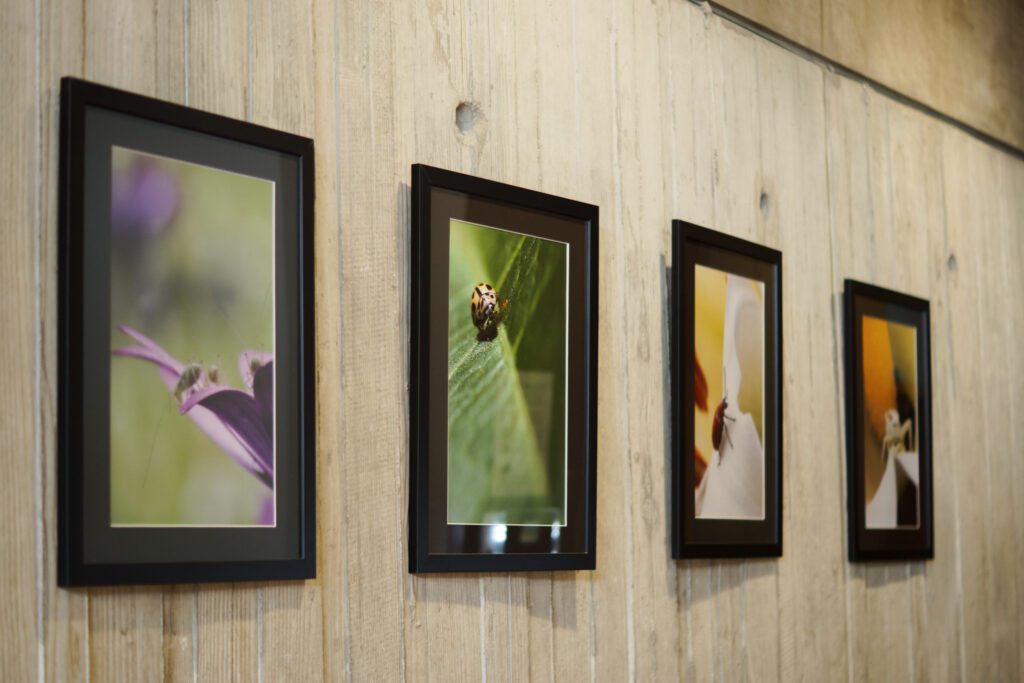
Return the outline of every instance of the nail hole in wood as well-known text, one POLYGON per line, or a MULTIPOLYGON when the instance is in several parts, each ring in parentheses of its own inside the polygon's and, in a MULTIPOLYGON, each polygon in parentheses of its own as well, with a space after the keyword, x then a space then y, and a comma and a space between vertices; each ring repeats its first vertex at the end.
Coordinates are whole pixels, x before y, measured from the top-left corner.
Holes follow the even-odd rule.
POLYGON ((456 107, 455 114, 455 122, 459 132, 465 135, 473 131, 476 124, 477 108, 473 103, 467 102, 462 102, 456 107))

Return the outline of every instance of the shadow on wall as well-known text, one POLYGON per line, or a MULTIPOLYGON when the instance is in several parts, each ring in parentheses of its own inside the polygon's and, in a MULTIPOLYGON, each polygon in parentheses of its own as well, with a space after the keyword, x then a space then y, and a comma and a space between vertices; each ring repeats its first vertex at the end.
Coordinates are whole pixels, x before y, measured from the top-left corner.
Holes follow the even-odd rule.
POLYGON ((515 572, 487 574, 471 573, 407 575, 410 606, 414 611, 416 603, 450 607, 454 605, 479 609, 485 605, 502 605, 521 608, 527 607, 531 616, 544 620, 552 620, 554 628, 574 630, 581 626, 577 621, 577 602, 578 584, 590 581, 593 576, 576 572, 515 572))
POLYGON ((862 583, 865 589, 879 588, 890 585, 909 582, 913 576, 925 574, 925 564, 920 562, 905 562, 863 563, 850 563, 850 577, 852 581, 862 583))
MULTIPOLYGON (((761 558, 702 560, 670 560, 669 565, 674 565, 675 571, 666 571, 666 596, 676 600, 678 604, 694 605, 728 592, 750 581, 778 573, 779 558, 761 558), (691 590, 690 600, 678 594, 686 589, 679 587, 689 570, 697 570, 707 576, 708 584, 697 591, 691 590), (712 573, 713 568, 741 567, 743 571, 737 572, 731 571, 712 573)), ((671 417, 670 323, 672 315, 670 296, 671 270, 663 254, 659 259, 661 275, 660 290, 662 315, 661 319, 663 386, 662 394, 663 414, 671 417)), ((673 447, 671 424, 672 419, 663 419, 664 467, 664 483, 665 521, 664 540, 666 551, 671 547, 671 527, 672 521, 671 498, 671 482, 673 447)))

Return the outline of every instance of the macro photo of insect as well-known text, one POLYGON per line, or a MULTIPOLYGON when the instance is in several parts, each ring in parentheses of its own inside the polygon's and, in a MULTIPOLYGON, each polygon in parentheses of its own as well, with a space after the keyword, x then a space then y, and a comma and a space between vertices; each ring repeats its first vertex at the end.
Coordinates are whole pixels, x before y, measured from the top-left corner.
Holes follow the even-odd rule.
POLYGON ((865 526, 869 528, 916 528, 919 524, 920 509, 919 490, 919 463, 917 443, 917 330, 912 326, 867 315, 861 318, 863 385, 863 442, 865 526))
POLYGON ((111 233, 110 342, 110 447, 111 521, 114 526, 181 525, 274 525, 274 306, 273 275, 274 185, 269 181, 118 147, 112 152, 110 227, 111 233))
POLYGON ((474 287, 470 302, 470 313, 473 323, 478 328, 477 341, 493 341, 497 336, 498 326, 504 316, 508 312, 509 303, 507 299, 500 299, 496 291, 490 284, 481 282, 474 287))
POLYGON ((695 517, 707 519, 764 519, 764 364, 765 360, 764 283, 697 263, 694 276, 694 427, 695 517))
POLYGON ((497 524, 548 525, 565 523, 567 337, 568 301, 568 244, 459 220, 450 221, 448 335, 448 495, 447 516, 448 524, 497 524))

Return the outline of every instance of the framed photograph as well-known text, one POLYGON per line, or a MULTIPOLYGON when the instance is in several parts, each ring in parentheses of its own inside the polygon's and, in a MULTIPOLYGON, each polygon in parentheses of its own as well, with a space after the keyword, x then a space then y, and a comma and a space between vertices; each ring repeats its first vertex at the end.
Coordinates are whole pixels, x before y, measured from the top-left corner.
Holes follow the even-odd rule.
POLYGON ((849 560, 853 561, 933 558, 933 545, 929 303, 924 300, 849 279, 845 280, 844 305, 849 560))
POLYGON ((59 211, 58 583, 63 586, 308 578, 315 576, 313 240, 313 140, 66 77, 61 84, 59 211))
POLYGON ((678 220, 673 222, 672 298, 670 331, 672 355, 672 550, 674 558, 712 558, 782 556, 782 256, 779 251, 678 220))
POLYGON ((409 545, 410 572, 573 570, 595 568, 598 207, 423 165, 412 166, 412 212, 409 545))

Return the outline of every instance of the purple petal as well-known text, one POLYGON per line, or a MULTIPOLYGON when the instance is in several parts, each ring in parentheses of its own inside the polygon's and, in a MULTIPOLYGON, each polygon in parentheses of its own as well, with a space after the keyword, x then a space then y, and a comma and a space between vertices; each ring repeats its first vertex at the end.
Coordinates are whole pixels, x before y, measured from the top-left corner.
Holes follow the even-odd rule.
POLYGON ((122 332, 135 340, 140 345, 113 350, 114 355, 127 356, 132 356, 148 360, 175 374, 174 384, 186 365, 172 356, 153 340, 127 325, 121 325, 117 328, 122 332))
POLYGON ((273 424, 272 415, 268 420, 259 402, 251 395, 242 391, 217 385, 210 385, 191 394, 179 407, 182 414, 188 413, 197 405, 209 410, 217 416, 246 449, 250 456, 257 460, 266 475, 271 479, 273 475, 273 424))
POLYGON ((264 526, 275 526, 276 520, 276 513, 274 501, 274 494, 272 493, 267 495, 261 503, 258 524, 264 526))
POLYGON ((111 222, 113 232, 141 237, 148 237, 160 233, 171 223, 179 207, 180 193, 177 179, 170 173, 149 159, 138 157, 129 167, 115 172, 112 178, 111 201, 111 222))
POLYGON ((133 357, 150 361, 158 366, 161 378, 172 394, 181 374, 180 370, 175 370, 173 366, 164 363, 156 357, 147 349, 143 347, 131 346, 113 350, 112 355, 123 357, 133 357))
POLYGON ((253 387, 254 397, 260 410, 262 418, 271 426, 274 422, 274 363, 271 361, 257 370, 254 376, 253 387))
MULTIPOLYGON (((232 459, 268 486, 272 488, 273 472, 272 468, 267 468, 260 459, 254 456, 247 447, 219 416, 207 408, 198 405, 188 411, 188 415, 205 434, 232 459)), ((174 358, 155 342, 132 328, 123 325, 118 328, 140 344, 114 350, 113 355, 118 356, 139 358, 153 363, 158 366, 161 378, 169 392, 173 394, 184 366, 182 362, 174 358)), ((217 389, 216 385, 208 389, 217 389)))
POLYGON ((239 356, 239 371, 246 387, 253 388, 254 377, 255 373, 254 368, 260 368, 273 361, 273 354, 252 350, 245 350, 239 356))

